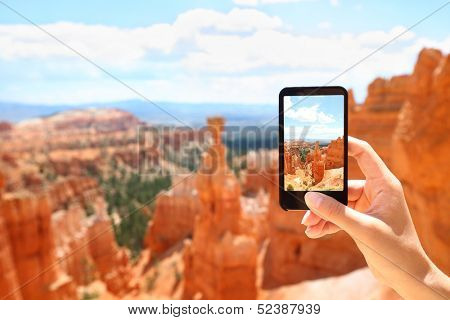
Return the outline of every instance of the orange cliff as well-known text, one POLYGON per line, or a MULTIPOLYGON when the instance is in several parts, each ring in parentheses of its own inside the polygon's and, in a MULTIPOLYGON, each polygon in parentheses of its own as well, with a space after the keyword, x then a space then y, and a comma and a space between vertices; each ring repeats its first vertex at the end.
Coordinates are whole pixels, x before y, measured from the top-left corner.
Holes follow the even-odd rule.
POLYGON ((93 216, 88 227, 89 243, 89 250, 95 265, 96 270, 99 272, 100 278, 106 285, 108 291, 118 297, 122 297, 128 294, 135 292, 139 289, 139 285, 136 281, 129 259, 129 254, 127 250, 118 247, 115 240, 111 221, 105 212, 93 216))
POLYGON ((158 196, 153 214, 153 218, 149 223, 144 241, 145 247, 151 250, 152 259, 161 254, 182 240, 188 237, 192 237, 194 226, 195 217, 201 208, 198 193, 195 187, 195 177, 190 175, 173 176, 173 186, 168 192, 164 191, 158 196))
POLYGON ((3 206, 3 192, 5 184, 5 179, 2 173, 0 171, 0 205, 2 209, 0 212, 0 278, 0 299, 22 299, 22 295, 19 289, 19 282, 16 270, 14 264, 12 249, 6 227, 4 219, 3 206))
POLYGON ((313 159, 311 163, 311 169, 314 181, 314 185, 315 184, 319 183, 323 179, 325 171, 325 164, 323 160, 321 152, 319 147, 319 143, 317 142, 316 141, 315 146, 313 153, 313 159))
POLYGON ((36 194, 32 194, 26 191, 19 191, 5 194, 0 199, 0 260, 1 264, 0 281, 2 298, 29 299, 74 299, 78 297, 77 287, 87 285, 98 277, 106 283, 107 290, 118 297, 129 293, 137 287, 132 284, 133 276, 126 252, 118 248, 111 234, 111 223, 105 212, 105 204, 96 182, 90 178, 72 177, 57 181, 47 188, 36 194), (91 203, 94 208, 94 215, 86 218, 84 205, 91 203))
POLYGON ((392 168, 402 183, 417 231, 426 251, 433 261, 446 273, 450 275, 450 260, 449 256, 450 248, 450 202, 448 198, 450 187, 448 180, 450 173, 449 159, 450 155, 450 118, 448 114, 450 103, 450 55, 444 55, 438 50, 427 49, 421 52, 411 79, 411 89, 413 93, 403 107, 400 113, 398 123, 393 138, 392 168))
MULTIPOLYGON (((368 87, 368 94, 363 104, 358 106, 352 101, 353 107, 350 107, 350 99, 349 102, 349 112, 348 116, 349 122, 349 127, 348 132, 350 136, 354 136, 369 142, 389 167, 391 163, 391 150, 392 138, 397 122, 399 111, 404 103, 410 95, 410 75, 403 75, 401 76, 395 76, 390 79, 376 78, 368 87)), ((363 177, 354 159, 349 158, 349 179, 362 179, 363 177)))
MULTIPOLYGON (((75 298, 76 294, 72 279, 59 268, 55 253, 55 245, 51 225, 51 209, 49 200, 47 196, 35 196, 25 193, 5 197, 0 204, 1 208, 0 212, 4 220, 9 238, 14 266, 17 274, 18 284, 16 288, 24 299, 54 299, 75 298)), ((6 299, 14 291, 7 294, 6 299)))
MULTIPOLYGON (((448 190, 449 162, 450 141, 447 137, 450 127, 448 111, 450 91, 449 80, 449 55, 434 49, 423 49, 420 53, 412 74, 394 77, 388 80, 377 79, 369 86, 368 95, 364 103, 349 113, 349 135, 368 141, 394 173, 401 180, 414 222, 420 238, 427 252, 438 266, 448 274, 450 270, 450 261, 447 256, 450 249, 450 225, 448 221, 449 203, 446 197, 442 197, 448 190)), ((349 163, 349 179, 364 177, 351 157, 349 163)))
POLYGON ((344 142, 342 138, 343 137, 338 137, 338 139, 332 140, 328 146, 327 145, 325 160, 325 170, 340 168, 344 166, 344 142))
POLYGON ((186 240, 184 254, 184 298, 221 299, 255 299, 257 295, 256 277, 257 245, 254 238, 246 234, 241 225, 242 215, 240 204, 240 187, 236 178, 226 165, 225 147, 221 142, 220 135, 225 121, 221 118, 209 118, 208 123, 213 139, 213 143, 209 150, 204 154, 196 181, 201 203, 201 209, 195 220, 193 241, 186 240))

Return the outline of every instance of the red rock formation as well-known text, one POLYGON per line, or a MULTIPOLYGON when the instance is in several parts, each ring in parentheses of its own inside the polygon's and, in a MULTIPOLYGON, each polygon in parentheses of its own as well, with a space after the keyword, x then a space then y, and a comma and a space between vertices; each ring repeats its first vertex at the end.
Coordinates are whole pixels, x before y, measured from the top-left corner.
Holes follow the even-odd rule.
POLYGON ((402 75, 400 76, 395 76, 390 79, 377 78, 368 86, 368 94, 364 103, 364 108, 370 111, 398 111, 409 96, 410 75, 402 75))
POLYGON ((17 275, 15 268, 8 235, 4 220, 2 215, 0 215, 0 299, 22 299, 19 283, 17 275))
POLYGON ((12 130, 13 126, 9 123, 4 121, 0 121, 0 132, 6 132, 12 130))
POLYGON ((450 247, 450 203, 447 196, 450 191, 450 185, 447 180, 450 175, 449 159, 450 155, 450 141, 447 136, 450 131, 450 118, 448 113, 450 102, 450 55, 443 56, 439 50, 425 49, 420 54, 412 76, 411 87, 412 94, 407 103, 403 106, 393 140, 393 170, 402 182, 407 199, 419 236, 426 251, 433 261, 446 273, 450 274, 450 261, 449 257, 450 247))
POLYGON ((296 156, 290 148, 285 144, 284 147, 284 169, 286 174, 295 174, 295 168, 296 156))
POLYGON ((313 160, 311 164, 311 168, 313 176, 314 181, 314 185, 322 181, 325 171, 325 164, 322 158, 322 155, 320 151, 319 144, 317 141, 315 144, 315 148, 313 152, 313 160))
POLYGON ((17 275, 14 264, 11 246, 8 234, 4 220, 4 206, 2 200, 3 190, 5 183, 3 174, 0 171, 0 299, 22 299, 21 291, 19 289, 19 283, 17 275))
POLYGON ((204 154, 197 179, 197 187, 201 201, 202 209, 197 216, 195 222, 193 242, 186 240, 184 256, 184 298, 223 299, 255 299, 257 294, 256 279, 257 248, 255 239, 244 234, 241 228, 240 188, 237 179, 226 166, 225 149, 220 140, 220 135, 223 125, 223 118, 210 118, 207 122, 213 137, 213 144, 206 154, 204 154))
MULTIPOLYGON (((450 272, 448 253, 450 246, 448 216, 449 207, 447 199, 439 195, 446 193, 448 170, 448 141, 446 137, 449 129, 448 104, 449 106, 448 63, 449 55, 443 55, 440 51, 433 49, 423 49, 420 54, 412 75, 392 78, 391 80, 377 81, 369 90, 369 94, 360 112, 349 112, 349 134, 369 142, 389 167, 401 179, 417 230, 426 250, 435 262, 448 273, 450 272)), ((349 178, 364 178, 354 160, 349 158, 349 178)))
POLYGON ((331 141, 326 150, 325 165, 325 170, 340 168, 344 166, 344 142, 342 138, 338 136, 338 139, 334 140, 331 141))
POLYGON ((71 110, 59 113, 53 115, 19 123, 17 126, 20 129, 39 131, 39 130, 52 131, 60 131, 86 129, 94 129, 100 131, 118 131, 136 127, 141 122, 130 113, 121 110, 108 108, 91 109, 71 110))
POLYGON ((353 111, 355 111, 357 109, 357 105, 355 100, 353 91, 354 90, 350 89, 348 91, 348 110, 353 111))
POLYGON ((195 178, 192 176, 178 176, 173 179, 174 188, 158 196, 156 203, 152 221, 149 223, 144 242, 146 247, 151 249, 152 259, 187 237, 191 237, 193 233, 194 223, 196 214, 200 211, 200 202, 197 191, 195 188, 195 178))
POLYGON ((52 299, 75 298, 76 295, 71 278, 60 272, 54 253, 54 246, 52 230, 50 226, 50 218, 51 212, 48 198, 44 195, 37 197, 29 195, 11 195, 2 202, 2 207, 1 211, 5 221, 11 245, 14 264, 19 282, 20 291, 24 299, 52 299))
POLYGON ((86 285, 94 279, 94 263, 89 253, 87 229, 85 221, 85 209, 78 204, 71 204, 67 210, 61 210, 57 211, 52 214, 52 227, 59 232, 55 232, 56 252, 56 256, 61 262, 60 264, 62 269, 71 276, 77 285, 86 285))
POLYGON ((109 218, 105 213, 93 216, 88 229, 89 241, 89 250, 101 279, 106 284, 108 291, 119 297, 123 296, 139 289, 139 284, 135 282, 135 277, 130 265, 128 252, 124 249, 118 247, 115 240, 111 222, 109 218))
POLYGON ((66 208, 72 202, 77 202, 85 206, 86 203, 93 202, 97 197, 102 195, 102 191, 100 190, 97 182, 94 178, 86 177, 81 177, 71 176, 57 181, 51 185, 48 192, 52 201, 52 206, 54 210, 66 208))
MULTIPOLYGON (((352 109, 349 108, 349 135, 362 139, 370 143, 390 168, 391 162, 391 153, 392 136, 396 127, 399 110, 411 94, 410 84, 411 80, 409 75, 401 75, 387 79, 377 78, 369 85, 367 97, 362 105, 352 109)), ((354 159, 350 157, 349 162, 349 179, 362 179, 363 176, 354 159)))

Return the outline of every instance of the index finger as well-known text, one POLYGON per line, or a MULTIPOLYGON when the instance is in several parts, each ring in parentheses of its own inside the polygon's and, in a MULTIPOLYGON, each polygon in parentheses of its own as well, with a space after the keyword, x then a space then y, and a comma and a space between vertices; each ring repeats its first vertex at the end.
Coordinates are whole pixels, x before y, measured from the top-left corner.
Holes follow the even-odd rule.
POLYGON ((348 154, 357 160, 358 165, 363 173, 367 179, 372 179, 384 177, 390 172, 389 170, 382 160, 371 146, 366 142, 362 140, 357 139, 353 137, 349 136, 348 139, 348 154))

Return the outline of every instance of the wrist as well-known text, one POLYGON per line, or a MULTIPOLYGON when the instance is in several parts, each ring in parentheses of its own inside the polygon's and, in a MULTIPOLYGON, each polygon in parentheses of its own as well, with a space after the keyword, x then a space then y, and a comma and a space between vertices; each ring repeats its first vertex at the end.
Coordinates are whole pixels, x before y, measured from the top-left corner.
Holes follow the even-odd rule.
POLYGON ((429 288, 434 291, 435 297, 432 299, 450 299, 450 281, 449 277, 440 270, 430 261, 430 268, 424 279, 424 284, 429 288))
POLYGON ((420 265, 420 269, 411 270, 410 268, 409 272, 402 272, 396 275, 395 280, 390 283, 391 287, 402 297, 405 299, 414 299, 423 300, 428 299, 432 300, 443 299, 450 299, 450 281, 448 277, 436 267, 428 257, 425 254, 416 265, 420 265))

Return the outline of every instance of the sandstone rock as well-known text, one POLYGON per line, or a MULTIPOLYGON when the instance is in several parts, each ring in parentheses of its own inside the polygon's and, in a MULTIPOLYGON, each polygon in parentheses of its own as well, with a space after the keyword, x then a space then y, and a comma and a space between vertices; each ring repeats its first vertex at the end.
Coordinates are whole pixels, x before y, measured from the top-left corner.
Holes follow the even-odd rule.
POLYGON ((2 211, 6 224, 11 245, 14 264, 17 274, 21 294, 24 299, 52 299, 75 298, 75 291, 71 279, 60 272, 54 253, 53 235, 50 226, 50 215, 51 213, 48 198, 44 195, 38 197, 25 194, 21 195, 11 195, 3 201, 2 211), (66 280, 61 281, 62 277, 66 280))
POLYGON ((364 102, 364 109, 371 111, 398 111, 402 106, 405 100, 408 98, 409 94, 410 76, 406 75, 399 76, 395 76, 388 80, 380 78, 375 79, 371 84, 369 84, 367 97, 364 102))
POLYGON ((260 190, 267 192, 271 189, 271 180, 267 177, 274 174, 278 175, 278 172, 273 172, 270 165, 274 158, 278 158, 278 150, 260 150, 258 151, 251 151, 246 155, 247 169, 241 172, 243 191, 244 195, 256 196, 260 190))
POLYGON ((348 110, 353 111, 355 111, 357 109, 357 105, 355 100, 353 91, 354 90, 350 89, 348 91, 348 110))
MULTIPOLYGON (((450 127, 448 118, 449 92, 449 55, 444 55, 437 49, 423 49, 420 54, 412 75, 377 81, 373 83, 366 100, 360 111, 349 113, 349 134, 369 142, 388 166, 401 180, 414 222, 420 238, 427 252, 435 263, 448 274, 450 270, 450 266, 447 252, 450 246, 448 217, 449 207, 447 199, 438 195, 447 193, 448 162, 449 146, 446 137, 450 127)), ((354 160, 349 158, 349 178, 364 178, 354 160)))
POLYGON ((401 112, 393 141, 393 170, 402 182, 412 216, 421 241, 426 251, 433 261, 446 273, 450 274, 450 261, 449 257, 450 245, 450 203, 446 196, 450 190, 448 179, 450 175, 450 168, 448 161, 450 154, 450 141, 447 137, 450 130, 450 118, 448 114, 448 107, 450 103, 450 55, 442 56, 441 52, 431 49, 424 49, 420 54, 412 78, 412 89, 414 93, 405 104, 401 112))
MULTIPOLYGON (((362 139, 370 143, 388 166, 391 167, 391 153, 392 136, 396 126, 399 111, 404 103, 411 95, 411 90, 410 86, 411 80, 411 75, 404 75, 400 76, 395 76, 389 79, 377 78, 369 85, 367 97, 362 105, 356 108, 349 109, 348 120, 349 118, 349 127, 348 131, 349 135, 362 139)), ((349 179, 363 179, 364 177, 358 167, 356 162, 353 158, 349 158, 349 179)))
POLYGON ((217 118, 208 119, 208 124, 213 137, 213 143, 209 150, 204 154, 196 181, 202 208, 196 218, 194 228, 195 232, 192 241, 187 241, 185 245, 184 258, 184 284, 183 297, 190 299, 194 298, 211 299, 253 299, 257 297, 256 276, 257 246, 255 239, 243 233, 241 227, 240 187, 236 178, 227 167, 225 159, 225 149, 220 140, 220 133, 223 127, 223 119, 217 118))
POLYGON ((114 236, 111 222, 107 215, 97 215, 92 216, 88 230, 89 240, 89 250, 101 279, 106 285, 109 291, 113 294, 119 297, 139 289, 139 284, 135 282, 135 278, 129 262, 129 255, 127 251, 117 246, 114 236))
POLYGON ((130 113, 121 110, 108 108, 98 108, 100 109, 90 108, 92 109, 71 110, 55 114, 51 116, 31 120, 23 121, 17 124, 17 128, 23 130, 46 131, 53 130, 58 131, 78 129, 95 129, 98 131, 112 131, 125 130, 129 128, 134 128, 141 122, 130 113))
POLYGON ((12 252, 8 235, 6 227, 4 221, 3 215, 6 209, 0 197, 0 299, 22 299, 22 295, 19 287, 19 283, 16 271, 14 264, 12 252))
POLYGON ((325 165, 325 170, 333 169, 336 168, 340 168, 344 166, 344 141, 341 136, 337 138, 339 139, 333 140, 331 141, 326 150, 325 165))
POLYGON ((55 233, 56 251, 57 258, 61 260, 61 266, 65 272, 71 276, 77 285, 86 285, 94 279, 94 263, 89 253, 87 229, 85 219, 86 219, 84 210, 79 204, 73 204, 66 210, 60 210, 52 214, 52 228, 59 231, 55 233))
POLYGON ((8 122, 4 121, 0 121, 0 132, 6 132, 12 130, 13 128, 12 124, 8 122))
POLYGON ((196 214, 201 210, 199 197, 195 185, 195 180, 193 176, 176 176, 173 180, 174 187, 170 190, 158 196, 156 203, 152 221, 149 224, 144 242, 146 247, 150 248, 153 258, 164 252, 180 241, 188 237, 192 237, 195 218, 196 214))
POLYGON ((325 171, 325 164, 322 158, 322 156, 319 149, 319 145, 316 141, 314 152, 313 150, 313 160, 311 164, 312 174, 313 174, 314 184, 316 184, 322 181, 325 171))

